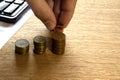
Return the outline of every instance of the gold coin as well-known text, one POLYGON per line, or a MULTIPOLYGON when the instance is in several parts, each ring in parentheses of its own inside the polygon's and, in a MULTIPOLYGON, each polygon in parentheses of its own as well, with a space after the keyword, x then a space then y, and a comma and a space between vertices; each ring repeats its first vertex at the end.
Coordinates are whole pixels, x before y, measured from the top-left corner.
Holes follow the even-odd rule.
POLYGON ((62 41, 63 40, 64 41, 66 36, 65 35, 65 34, 61 32, 57 32, 53 31, 52 33, 51 31, 52 39, 54 39, 56 41, 62 41))
POLYGON ((53 32, 51 33, 52 37, 52 52, 55 54, 60 54, 58 55, 63 54, 64 54, 65 49, 66 39, 65 41, 66 37, 65 34, 61 32, 53 32))
POLYGON ((29 49, 29 42, 25 39, 20 39, 16 41, 15 44, 15 53, 20 54, 24 54, 28 53, 29 49))
POLYGON ((34 36, 33 42, 34 40, 34 45, 38 46, 43 45, 47 44, 46 43, 46 38, 42 36, 36 36, 35 38, 34 36))
POLYGON ((42 36, 36 36, 36 38, 35 36, 33 40, 34 46, 34 51, 33 52, 37 54, 41 54, 45 53, 46 47, 46 38, 42 36))

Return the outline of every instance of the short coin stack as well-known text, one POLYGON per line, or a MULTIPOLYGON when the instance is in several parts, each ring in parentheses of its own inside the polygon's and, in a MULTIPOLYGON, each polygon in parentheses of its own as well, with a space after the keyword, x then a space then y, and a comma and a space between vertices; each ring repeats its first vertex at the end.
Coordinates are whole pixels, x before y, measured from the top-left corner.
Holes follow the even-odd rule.
POLYGON ((15 53, 20 54, 25 54, 29 52, 29 42, 25 39, 20 39, 16 41, 15 44, 15 53))
POLYGON ((36 36, 36 38, 35 36, 33 40, 34 46, 34 53, 37 54, 44 54, 46 50, 46 38, 42 36, 36 36))
POLYGON ((61 32, 53 32, 55 31, 51 32, 52 38, 52 52, 55 54, 59 54, 57 55, 64 54, 66 41, 65 40, 65 34, 61 32))

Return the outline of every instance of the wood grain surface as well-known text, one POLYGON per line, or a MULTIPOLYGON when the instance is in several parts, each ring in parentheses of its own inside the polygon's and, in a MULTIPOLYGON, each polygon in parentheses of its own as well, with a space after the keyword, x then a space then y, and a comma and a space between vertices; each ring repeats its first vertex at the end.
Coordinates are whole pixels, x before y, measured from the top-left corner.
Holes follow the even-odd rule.
POLYGON ((78 0, 77 3, 75 12, 73 17, 70 23, 64 32, 67 35, 66 42, 67 40, 65 54, 60 56, 61 55, 56 55, 51 52, 50 50, 46 49, 46 54, 42 55, 35 55, 33 52, 33 38, 38 35, 47 36, 45 37, 49 36, 49 32, 40 20, 39 20, 33 15, 19 31, 14 35, 0 51, 0 80, 120 80, 120 0, 78 0), (30 48, 29 55, 16 55, 14 52, 14 44, 17 39, 21 39, 22 38, 27 39, 30 43, 30 48))

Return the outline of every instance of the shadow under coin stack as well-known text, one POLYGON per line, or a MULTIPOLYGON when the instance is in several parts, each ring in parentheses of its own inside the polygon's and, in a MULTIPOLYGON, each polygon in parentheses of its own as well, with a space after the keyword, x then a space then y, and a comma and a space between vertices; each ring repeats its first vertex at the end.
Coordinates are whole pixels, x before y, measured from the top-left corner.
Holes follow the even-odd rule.
POLYGON ((65 42, 65 37, 66 37, 64 33, 58 32, 53 32, 55 31, 51 32, 52 37, 51 35, 52 39, 52 51, 54 54, 58 54, 59 55, 64 54, 66 41, 65 42))
POLYGON ((46 38, 42 36, 36 36, 36 38, 35 36, 33 40, 34 46, 34 53, 37 54, 44 54, 46 50, 46 38))
POLYGON ((15 53, 20 54, 25 54, 29 52, 29 42, 25 39, 20 39, 16 41, 15 44, 15 53))

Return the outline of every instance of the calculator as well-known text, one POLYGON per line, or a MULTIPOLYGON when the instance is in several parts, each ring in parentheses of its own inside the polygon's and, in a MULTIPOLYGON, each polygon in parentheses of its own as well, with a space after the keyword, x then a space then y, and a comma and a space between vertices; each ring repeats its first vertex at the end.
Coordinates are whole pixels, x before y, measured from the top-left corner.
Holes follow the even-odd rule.
POLYGON ((0 21, 6 21, 4 22, 14 23, 18 21, 22 16, 29 8, 29 7, 26 1, 24 0, 1 0, 0 3, 0 21))

